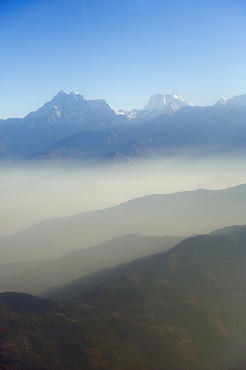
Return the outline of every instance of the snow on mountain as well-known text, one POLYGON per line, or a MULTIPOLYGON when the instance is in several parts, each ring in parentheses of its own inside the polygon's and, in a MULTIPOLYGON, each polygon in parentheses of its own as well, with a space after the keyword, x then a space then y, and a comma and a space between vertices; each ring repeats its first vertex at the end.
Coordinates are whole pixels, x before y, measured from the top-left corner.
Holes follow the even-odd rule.
POLYGON ((237 95, 230 99, 225 99, 227 98, 221 97, 214 105, 214 106, 219 105, 230 105, 234 107, 241 107, 246 106, 246 94, 241 94, 243 95, 237 95))
POLYGON ((35 126, 38 122, 39 125, 53 126, 59 124, 59 127, 64 124, 73 127, 74 132, 85 130, 94 130, 103 129, 121 124, 125 124, 130 123, 126 115, 122 113, 118 110, 113 108, 103 99, 91 100, 85 100, 83 96, 78 93, 73 91, 68 94, 61 90, 53 99, 45 104, 35 112, 32 112, 24 118, 29 121, 31 126, 35 126))
POLYGON ((29 113, 26 117, 17 120, 13 119, 5 120, 1 121, 0 134, 0 159, 24 158, 45 150, 57 142, 82 131, 94 131, 121 126, 128 126, 132 121, 125 115, 117 113, 106 101, 101 99, 93 100, 87 100, 81 95, 73 91, 68 94, 61 90, 58 94, 36 111, 29 113))
POLYGON ((118 109, 113 107, 109 104, 108 104, 110 108, 114 111, 116 115, 119 115, 128 116, 127 111, 118 109))
POLYGON ((215 145, 226 145, 230 142, 231 147, 245 141, 245 122, 246 94, 234 97, 230 99, 221 98, 211 107, 194 107, 180 95, 176 93, 166 95, 158 94, 151 97, 145 107, 141 110, 120 110, 112 107, 103 99, 87 100, 82 95, 73 91, 68 94, 61 90, 54 98, 37 110, 20 119, 9 119, 0 121, 0 160, 11 160, 25 158, 38 158, 41 154, 46 157, 63 156, 76 156, 80 155, 84 158, 95 157, 104 157, 113 152, 129 156, 149 156, 150 150, 156 151, 156 147, 162 155, 166 147, 174 145, 205 145, 213 143, 215 145), (68 139, 73 136, 73 140, 68 139), (221 134, 222 130, 225 136, 221 134))
POLYGON ((161 94, 157 94, 151 97, 148 102, 143 109, 144 110, 153 110, 170 113, 179 109, 182 107, 188 106, 192 106, 192 104, 184 99, 183 99, 181 95, 177 93, 172 93, 174 94, 169 94, 165 95, 161 94))
POLYGON ((181 95, 177 93, 172 93, 174 94, 169 94, 165 95, 161 94, 157 94, 153 96, 151 96, 148 102, 143 109, 139 110, 135 109, 130 111, 123 110, 122 112, 127 115, 127 117, 135 123, 141 123, 139 124, 145 123, 154 119, 164 113, 171 115, 176 111, 183 107, 189 106, 193 106, 191 103, 183 99, 181 95))
POLYGON ((225 105, 229 102, 228 101, 226 98, 222 97, 214 104, 214 106, 219 105, 225 105))

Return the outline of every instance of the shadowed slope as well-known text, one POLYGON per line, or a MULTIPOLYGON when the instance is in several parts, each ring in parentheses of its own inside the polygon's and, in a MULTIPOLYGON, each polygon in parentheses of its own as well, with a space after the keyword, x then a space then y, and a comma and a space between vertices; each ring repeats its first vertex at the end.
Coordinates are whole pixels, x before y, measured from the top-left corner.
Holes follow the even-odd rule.
POLYGON ((166 251, 178 243, 183 238, 179 237, 146 237, 136 234, 132 234, 116 238, 94 247, 69 253, 59 258, 45 261, 38 261, 26 263, 16 263, 0 265, 0 292, 8 291, 27 292, 33 294, 39 294, 50 287, 67 283, 86 274, 88 274, 100 269, 107 268, 155 253, 166 251))
POLYGON ((224 235, 203 235, 186 239, 170 251, 135 261, 125 266, 124 274, 100 285, 90 292, 75 300, 56 306, 48 301, 30 297, 29 309, 27 295, 19 294, 16 300, 16 293, 1 294, 1 333, 0 348, 2 369, 18 369, 82 369, 135 369, 182 370, 241 369, 245 368, 246 286, 245 260, 246 256, 246 239, 237 238, 236 233, 232 236, 224 235), (30 308, 38 305, 44 308, 38 311, 30 308), (25 300, 24 309, 20 310, 20 303, 25 300))

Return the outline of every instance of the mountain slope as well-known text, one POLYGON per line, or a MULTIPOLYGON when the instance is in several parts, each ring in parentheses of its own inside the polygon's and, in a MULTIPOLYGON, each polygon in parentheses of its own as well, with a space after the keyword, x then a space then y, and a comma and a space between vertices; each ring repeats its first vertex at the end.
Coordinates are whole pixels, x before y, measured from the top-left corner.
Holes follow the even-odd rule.
POLYGON ((130 122, 126 115, 118 113, 115 109, 111 108, 104 100, 85 100, 82 95, 72 92, 69 95, 61 91, 50 101, 36 111, 32 112, 22 119, 9 119, 0 121, 0 159, 10 160, 15 159, 24 158, 40 151, 46 150, 50 146, 63 139, 79 132, 89 130, 91 131, 104 129, 108 127, 123 125, 128 125, 130 122))
POLYGON ((230 99, 225 99, 227 98, 222 97, 214 104, 216 105, 230 105, 234 107, 241 107, 246 106, 246 94, 241 94, 243 95, 237 95, 230 99))
POLYGON ((180 94, 176 93, 165 95, 161 94, 157 94, 151 97, 148 102, 143 109, 144 110, 152 110, 161 111, 164 113, 171 113, 183 107, 187 106, 191 106, 193 105, 189 102, 183 99, 180 94))
POLYGON ((23 292, 34 294, 39 294, 43 291, 53 286, 67 283, 77 278, 103 268, 107 268, 145 256, 167 250, 175 245, 184 238, 178 237, 146 237, 139 235, 134 234, 123 236, 103 243, 94 247, 69 253, 59 258, 45 261, 39 261, 27 263, 17 263, 0 265, 0 292, 9 291, 23 292))
POLYGON ((9 236, 0 240, 1 264, 11 262, 28 262, 33 260, 54 258, 73 250, 86 248, 119 236, 134 233, 161 236, 169 235, 178 236, 182 235, 187 236, 197 233, 207 233, 214 229, 237 224, 244 224, 246 217, 246 184, 222 190, 201 190, 162 195, 152 195, 134 199, 114 207, 102 210, 87 212, 65 218, 58 218, 45 221, 32 226, 27 229, 9 236))
MULTIPOLYGON (((227 259, 229 258, 228 253, 224 256, 220 249, 216 252, 208 250, 216 244, 216 248, 223 248, 223 243, 231 243, 232 249, 232 258, 235 258, 234 253, 233 245, 240 244, 242 248, 246 248, 246 225, 238 225, 216 230, 208 235, 193 237, 186 239, 170 250, 170 252, 165 254, 165 259, 168 253, 169 254, 179 255, 178 259, 182 258, 182 265, 189 265, 189 267, 196 268, 197 259, 201 258, 197 254, 197 250, 203 254, 204 261, 199 260, 200 269, 202 265, 207 269, 215 269, 215 265, 219 264, 223 258, 227 259), (204 253, 207 249, 208 254, 213 253, 214 262, 208 262, 204 253)), ((144 274, 145 262, 150 263, 152 260, 156 261, 164 255, 159 253, 158 256, 150 256, 146 258, 128 263, 105 270, 95 272, 92 274, 81 277, 70 283, 60 287, 55 287, 41 294, 40 296, 45 298, 54 299, 65 301, 69 299, 79 297, 93 288, 100 285, 100 284, 121 276, 136 273, 136 271, 139 273, 144 274), (140 265, 141 270, 138 269, 140 265)), ((230 274, 228 284, 231 284, 234 278, 230 274)), ((243 256, 241 270, 246 262, 243 256)), ((242 281, 242 286, 245 286, 246 281, 242 281)), ((175 261, 172 256, 171 261, 175 261)), ((156 273, 158 276, 158 271, 156 273)))
POLYGON ((238 240, 236 236, 218 235, 203 235, 187 239, 168 252, 150 256, 126 265, 124 274, 100 285, 90 292, 75 300, 62 304, 47 300, 44 301, 27 295, 12 293, 0 293, 1 310, 2 314, 0 319, 1 329, 0 349, 2 369, 8 369, 18 365, 19 369, 70 369, 111 369, 206 370, 217 369, 224 370, 245 368, 245 354, 246 302, 245 298, 246 280, 245 264, 246 252, 246 240, 238 240))
MULTIPOLYGON (((180 153, 193 155, 199 153, 209 156, 216 154, 245 154, 246 128, 246 106, 234 106, 229 104, 227 105, 217 105, 210 107, 197 107, 187 106, 174 112, 170 115, 162 111, 154 110, 154 116, 138 124, 121 127, 114 127, 106 129, 101 132, 82 132, 56 143, 45 151, 34 155, 33 158, 45 159, 56 158, 77 158, 81 160, 101 158, 109 155, 113 152, 119 152, 132 159, 139 158, 153 159, 165 157, 167 155, 175 155, 180 153)), ((150 112, 148 110, 141 113, 150 112)))
POLYGON ((49 102, 35 112, 32 112, 22 119, 14 119, 0 120, 0 159, 10 161, 22 159, 44 159, 75 158, 83 160, 89 159, 94 161, 111 155, 116 152, 128 158, 156 158, 170 154, 183 153, 188 150, 199 151, 207 155, 222 153, 231 153, 236 150, 239 154, 245 154, 246 126, 246 111, 245 94, 229 99, 220 99, 214 106, 202 107, 194 107, 177 93, 166 95, 158 94, 153 96, 142 110, 122 111, 113 108, 103 100, 85 100, 82 95, 74 92, 67 94, 61 91, 49 102))

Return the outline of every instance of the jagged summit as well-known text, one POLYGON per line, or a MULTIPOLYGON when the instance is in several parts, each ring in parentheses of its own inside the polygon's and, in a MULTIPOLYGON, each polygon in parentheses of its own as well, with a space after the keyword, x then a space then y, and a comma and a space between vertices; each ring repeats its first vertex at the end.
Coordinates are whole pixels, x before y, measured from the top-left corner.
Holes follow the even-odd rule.
POLYGON ((214 105, 214 106, 219 105, 226 105, 228 100, 224 97, 221 97, 214 105))
POLYGON ((64 90, 60 90, 52 99, 51 101, 58 102, 63 101, 67 96, 67 95, 64 90))
POLYGON ((74 91, 72 91, 68 94, 71 96, 75 96, 80 95, 82 96, 82 95, 74 91))
POLYGON ((75 98, 76 99, 84 99, 83 95, 80 94, 74 91, 72 91, 68 94, 63 90, 61 90, 53 97, 51 101, 57 100, 59 101, 70 100, 75 98))
POLYGON ((152 95, 148 102, 143 109, 143 110, 147 110, 166 111, 175 111, 185 106, 192 106, 192 104, 184 99, 183 99, 181 95, 175 92, 173 94, 169 94, 165 95, 161 94, 152 95))
POLYGON ((236 107, 241 107, 246 106, 246 94, 241 94, 243 95, 239 95, 232 97, 234 98, 229 99, 222 97, 214 104, 214 106, 219 105, 230 105, 236 107))
POLYGON ((84 99, 84 96, 74 91, 71 91, 68 96, 71 98, 73 98, 75 100, 79 99, 82 100, 84 99))
POLYGON ((107 128, 123 125, 127 125, 131 123, 127 116, 119 113, 108 105, 108 104, 104 99, 88 100, 84 99, 83 95, 73 91, 68 94, 61 90, 49 101, 36 111, 29 113, 23 120, 26 129, 32 132, 32 137, 36 136, 30 145, 34 146, 34 150, 35 152, 43 150, 52 145, 56 142, 82 131, 88 131, 103 130, 107 128), (42 146, 40 143, 40 136, 42 139, 42 146))
POLYGON ((141 110, 121 110, 114 108, 103 99, 87 100, 81 95, 74 91, 67 93, 61 90, 49 101, 37 110, 30 113, 25 118, 1 120, 0 135, 0 160, 11 160, 30 158, 61 158, 76 157, 89 158, 104 157, 113 152, 119 152, 128 157, 149 158, 166 155, 168 151, 177 148, 199 147, 207 153, 209 146, 213 146, 216 153, 240 147, 244 154, 245 132, 246 93, 229 99, 222 98, 212 107, 194 107, 179 94, 175 93, 165 95, 159 94, 152 96, 146 106, 141 110))

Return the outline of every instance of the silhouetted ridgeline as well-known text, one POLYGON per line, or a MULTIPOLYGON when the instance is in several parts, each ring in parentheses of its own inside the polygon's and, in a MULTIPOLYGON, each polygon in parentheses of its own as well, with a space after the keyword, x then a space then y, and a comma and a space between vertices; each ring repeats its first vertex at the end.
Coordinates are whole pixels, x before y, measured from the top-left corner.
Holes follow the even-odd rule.
POLYGON ((4 293, 0 295, 1 313, 0 323, 1 327, 0 349, 2 369, 82 369, 116 369, 209 370, 213 369, 232 370, 245 368, 246 289, 246 274, 245 270, 246 252, 246 240, 242 232, 245 227, 240 227, 228 235, 217 231, 215 235, 202 235, 186 239, 168 252, 149 256, 119 267, 114 268, 115 274, 114 278, 96 286, 93 290, 73 300, 62 303, 41 299, 21 293, 4 293))
POLYGON ((163 252, 171 248, 184 238, 180 237, 146 237, 135 234, 119 237, 103 243, 97 246, 68 253, 58 258, 45 261, 38 261, 26 263, 9 263, 0 266, 0 292, 9 291, 23 292, 24 291, 33 294, 39 294, 45 290, 54 286, 62 285, 87 274, 92 273, 100 269, 107 268, 145 256, 159 252, 163 252))
POLYGON ((208 190, 200 189, 196 191, 189 191, 163 195, 151 195, 133 199, 117 206, 97 211, 85 212, 65 218, 55 218, 37 224, 0 240, 1 264, 16 262, 28 262, 59 257, 70 251, 87 248, 117 237, 134 233, 145 235, 165 236, 169 235, 178 236, 189 236, 196 233, 208 233, 217 228, 238 224, 244 224, 246 219, 246 184, 220 190, 208 190))

